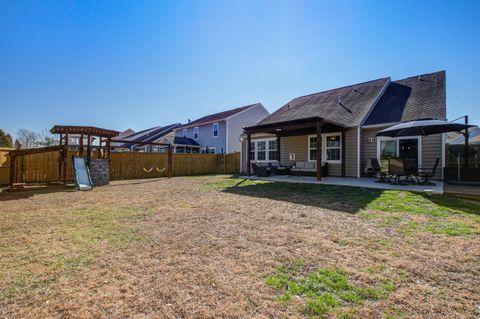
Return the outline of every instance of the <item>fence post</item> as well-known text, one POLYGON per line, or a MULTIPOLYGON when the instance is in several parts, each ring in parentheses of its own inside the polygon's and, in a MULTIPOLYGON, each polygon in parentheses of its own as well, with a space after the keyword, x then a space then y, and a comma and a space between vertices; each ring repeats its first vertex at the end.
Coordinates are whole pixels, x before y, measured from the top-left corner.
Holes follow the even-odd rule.
POLYGON ((172 176, 172 168, 173 160, 172 147, 170 144, 168 147, 168 178, 171 178, 172 176))
POLYGON ((16 165, 16 156, 12 155, 10 155, 10 171, 9 190, 12 191, 13 191, 14 181, 15 183, 16 165))

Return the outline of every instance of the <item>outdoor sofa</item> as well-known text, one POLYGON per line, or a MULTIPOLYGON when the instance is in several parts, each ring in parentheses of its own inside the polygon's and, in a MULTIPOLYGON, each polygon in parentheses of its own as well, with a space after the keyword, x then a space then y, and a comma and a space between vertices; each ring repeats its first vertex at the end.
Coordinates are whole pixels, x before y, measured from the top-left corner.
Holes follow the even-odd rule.
MULTIPOLYGON (((296 161, 294 165, 290 168, 290 175, 309 176, 315 176, 316 174, 316 162, 306 161, 296 161)), ((328 163, 326 162, 322 162, 321 165, 321 173, 323 177, 328 176, 328 163)))

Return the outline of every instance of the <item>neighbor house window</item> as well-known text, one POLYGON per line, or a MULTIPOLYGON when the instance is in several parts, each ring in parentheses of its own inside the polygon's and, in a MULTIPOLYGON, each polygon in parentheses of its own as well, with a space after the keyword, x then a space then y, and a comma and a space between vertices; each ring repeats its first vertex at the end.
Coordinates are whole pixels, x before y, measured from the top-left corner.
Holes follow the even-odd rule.
POLYGON ((199 138, 199 129, 198 127, 194 127, 193 131, 194 133, 194 138, 195 140, 199 138))
POLYGON ((218 136, 219 132, 219 125, 218 123, 214 123, 213 126, 213 136, 216 137, 218 136))
POLYGON ((260 161, 270 161, 277 160, 277 139, 263 139, 261 140, 251 141, 250 146, 250 160, 255 161, 253 160, 260 161))
POLYGON ((212 154, 216 154, 216 148, 214 147, 210 147, 209 149, 209 153, 212 154))
POLYGON ((187 129, 183 129, 183 137, 187 137, 187 129))
POLYGON ((341 161, 341 138, 340 134, 336 134, 334 135, 325 135, 325 160, 328 161, 341 161))

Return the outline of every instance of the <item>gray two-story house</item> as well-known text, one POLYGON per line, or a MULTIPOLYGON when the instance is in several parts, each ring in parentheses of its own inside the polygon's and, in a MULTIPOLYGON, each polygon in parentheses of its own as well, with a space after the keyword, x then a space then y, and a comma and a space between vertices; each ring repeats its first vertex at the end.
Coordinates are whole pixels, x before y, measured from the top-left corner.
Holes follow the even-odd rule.
POLYGON ((270 114, 261 103, 256 103, 213 114, 211 114, 190 122, 182 126, 175 128, 175 152, 178 153, 216 153, 221 154, 241 151, 241 144, 239 139, 244 127, 254 125, 270 114), (193 143, 182 145, 182 140, 189 141, 193 140, 197 145, 190 145, 193 143))

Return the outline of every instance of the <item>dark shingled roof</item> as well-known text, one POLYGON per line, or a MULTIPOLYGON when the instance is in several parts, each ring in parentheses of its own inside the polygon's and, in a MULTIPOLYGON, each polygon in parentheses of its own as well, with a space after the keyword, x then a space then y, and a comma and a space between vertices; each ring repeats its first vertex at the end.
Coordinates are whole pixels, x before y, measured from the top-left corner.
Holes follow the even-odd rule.
POLYGON ((191 138, 185 137, 181 137, 175 136, 174 140, 174 144, 182 145, 195 146, 200 146, 196 141, 191 138))
POLYGON ((446 119, 446 103, 445 80, 445 70, 433 73, 416 76, 392 82, 391 82, 364 124, 367 125, 372 125, 385 123, 402 122, 425 118, 430 118, 444 120, 446 119))
POLYGON ((260 103, 257 103, 249 105, 221 112, 205 116, 196 120, 183 125, 183 126, 179 128, 183 128, 201 125, 205 123, 208 123, 223 120, 233 115, 245 110, 254 106, 261 105, 263 105, 260 103))
POLYGON ((263 120, 259 122, 256 126, 266 125, 283 122, 319 117, 331 122, 337 124, 347 127, 353 127, 359 125, 362 120, 366 115, 386 84, 390 81, 388 77, 366 82, 322 92, 312 94, 295 98, 263 120))
MULTIPOLYGON (((121 138, 121 140, 128 140, 134 142, 153 142, 173 131, 172 130, 182 125, 179 123, 151 128, 137 132, 131 134, 125 137, 121 138)), ((127 143, 116 146, 117 147, 134 147, 136 143, 127 143)), ((115 141, 114 137, 111 141, 115 141)))

